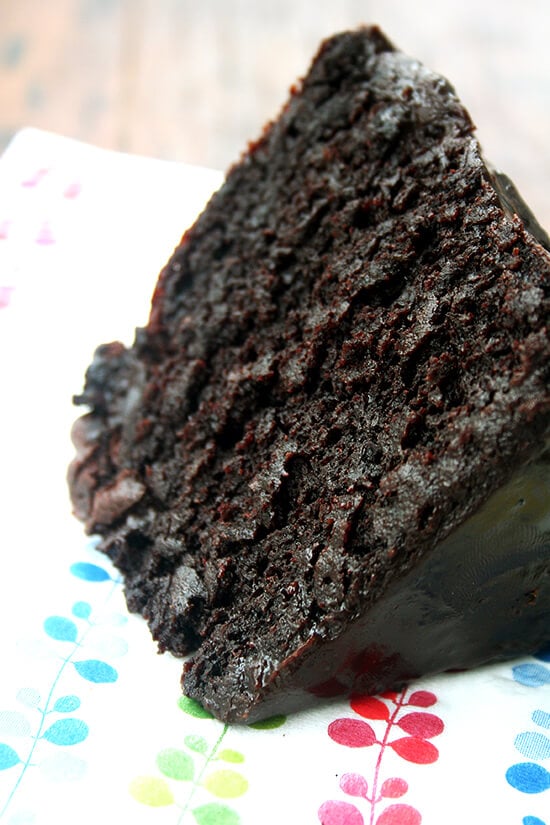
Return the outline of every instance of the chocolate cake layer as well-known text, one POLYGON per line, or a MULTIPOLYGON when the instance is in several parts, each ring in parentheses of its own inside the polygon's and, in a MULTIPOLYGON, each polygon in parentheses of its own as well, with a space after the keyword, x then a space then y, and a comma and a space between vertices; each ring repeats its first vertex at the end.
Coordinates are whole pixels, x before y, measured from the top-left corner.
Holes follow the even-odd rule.
MULTIPOLYGON (((465 540, 461 566, 462 538, 498 491, 517 490, 517 480, 548 465, 543 455, 549 426, 548 239, 505 179, 492 173, 482 158, 471 121, 448 82, 394 49, 378 28, 365 28, 328 39, 279 117, 246 152, 161 272, 148 320, 129 349, 116 342, 99 347, 76 402, 91 409, 74 427, 77 456, 68 473, 75 512, 125 576, 128 605, 147 619, 161 650, 193 655, 184 667, 183 688, 223 720, 245 720, 297 706, 343 682, 341 671, 360 659, 361 680, 370 689, 388 688, 408 677, 536 649, 548 633, 550 613, 550 534, 545 514, 537 520, 537 536, 516 553, 500 553, 499 530, 477 544, 465 540), (454 590, 448 582, 463 575, 470 568, 469 586, 454 590), (479 606, 478 579, 492 591, 479 606), (422 580, 431 598, 414 600, 422 580), (501 596, 510 609, 494 613, 501 596), (415 631, 399 635, 404 622, 415 631)), ((543 485, 543 512, 550 510, 548 487, 543 485)), ((529 507, 519 520, 530 524, 529 507)))

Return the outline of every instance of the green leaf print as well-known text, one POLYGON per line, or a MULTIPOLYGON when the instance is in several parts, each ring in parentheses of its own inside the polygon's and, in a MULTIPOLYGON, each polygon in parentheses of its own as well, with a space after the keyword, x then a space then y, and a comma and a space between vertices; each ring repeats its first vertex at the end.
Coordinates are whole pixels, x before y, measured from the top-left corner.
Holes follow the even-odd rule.
POLYGON ((252 723, 249 726, 250 728, 258 730, 268 730, 277 728, 283 725, 286 721, 287 717, 284 715, 277 715, 267 719, 252 723))
POLYGON ((135 779, 131 782, 129 790, 131 795, 140 803, 153 807, 161 807, 173 804, 174 798, 168 785, 164 779, 148 776, 142 776, 135 779))
POLYGON ((205 754, 209 748, 208 743, 204 737, 196 735, 189 735, 184 738, 184 742, 187 747, 191 750, 197 753, 201 754, 205 754))
POLYGON ((237 751, 232 749, 224 749, 218 753, 217 758, 226 762, 233 763, 241 763, 245 761, 244 755, 237 751))
POLYGON ((194 817, 198 825, 239 825, 240 821, 239 815, 231 809, 223 805, 216 803, 208 803, 196 808, 192 812, 194 817))
POLYGON ((193 759, 185 752, 181 750, 173 748, 166 748, 159 752, 156 760, 159 770, 167 777, 181 781, 189 781, 193 779, 194 773, 194 766, 193 759))
POLYGON ((210 719, 214 718, 212 714, 201 706, 197 701, 186 696, 181 695, 178 700, 178 707, 186 713, 196 718, 210 719))
POLYGON ((223 769, 214 772, 207 777, 203 785, 214 795, 221 798, 235 798, 244 794, 248 788, 248 782, 242 775, 235 771, 228 769, 223 769))

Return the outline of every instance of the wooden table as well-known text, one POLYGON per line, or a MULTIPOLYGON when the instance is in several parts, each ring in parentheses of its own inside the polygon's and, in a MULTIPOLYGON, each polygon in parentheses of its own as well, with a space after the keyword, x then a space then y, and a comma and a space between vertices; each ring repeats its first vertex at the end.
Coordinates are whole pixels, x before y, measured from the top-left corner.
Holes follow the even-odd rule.
POLYGON ((550 0, 439 0, 410 0, 198 0, 0 0, 0 149, 14 132, 28 124, 59 132, 102 146, 225 169, 240 153, 248 140, 258 135, 263 123, 278 111, 294 78, 304 73, 320 40, 333 32, 365 22, 379 22, 397 45, 451 79, 473 116, 488 157, 512 177, 547 228, 550 224, 550 0))

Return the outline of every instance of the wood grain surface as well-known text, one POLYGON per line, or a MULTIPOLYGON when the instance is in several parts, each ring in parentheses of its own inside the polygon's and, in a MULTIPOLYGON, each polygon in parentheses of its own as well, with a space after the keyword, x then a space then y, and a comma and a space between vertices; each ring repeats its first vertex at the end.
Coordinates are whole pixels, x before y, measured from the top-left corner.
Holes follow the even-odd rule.
POLYGON ((370 22, 379 23, 395 44, 450 79, 473 116, 487 157, 512 177, 547 229, 550 225, 550 0, 439 0, 225 0, 0 0, 0 150, 21 127, 36 125, 105 147, 224 169, 237 158, 248 141, 258 135, 264 122, 276 115, 292 82, 305 72, 321 39, 336 31, 370 22))

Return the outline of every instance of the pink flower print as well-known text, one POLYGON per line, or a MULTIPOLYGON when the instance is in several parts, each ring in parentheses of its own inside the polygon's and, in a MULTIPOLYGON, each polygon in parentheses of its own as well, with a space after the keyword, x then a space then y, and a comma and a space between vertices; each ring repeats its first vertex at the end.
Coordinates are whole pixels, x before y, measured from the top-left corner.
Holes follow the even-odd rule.
POLYGON ((318 816, 322 825, 402 825, 420 825, 422 818, 418 810, 410 805, 399 802, 387 805, 380 813, 377 809, 383 801, 402 798, 408 791, 410 785, 400 777, 382 778, 383 757, 389 747, 404 760, 417 764, 430 764, 438 760, 439 750, 430 740, 443 732, 444 724, 440 717, 423 709, 433 706, 437 701, 436 695, 429 691, 417 690, 407 695, 407 688, 399 693, 388 692, 379 697, 357 694, 350 696, 350 707, 357 716, 336 719, 328 725, 328 735, 335 742, 349 748, 357 748, 379 746, 379 751, 371 780, 357 773, 344 773, 340 780, 340 790, 348 796, 356 799, 358 804, 340 800, 328 800, 319 807, 318 816), (400 730, 405 736, 395 735, 400 730))
POLYGON ((27 177, 22 180, 21 185, 26 188, 33 188, 37 186, 44 178, 48 174, 49 170, 48 168, 39 168, 27 177))

